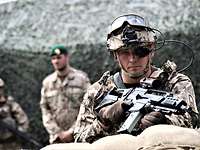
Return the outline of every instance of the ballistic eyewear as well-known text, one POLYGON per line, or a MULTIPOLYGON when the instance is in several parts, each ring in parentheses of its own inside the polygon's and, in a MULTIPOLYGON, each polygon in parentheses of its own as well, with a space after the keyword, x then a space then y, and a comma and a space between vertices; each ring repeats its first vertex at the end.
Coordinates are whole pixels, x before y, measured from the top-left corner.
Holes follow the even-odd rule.
POLYGON ((128 14, 126 15, 120 16, 115 19, 111 24, 109 32, 110 35, 113 31, 115 31, 123 26, 124 23, 127 23, 134 26, 149 28, 147 23, 144 18, 138 15, 132 14, 128 14))

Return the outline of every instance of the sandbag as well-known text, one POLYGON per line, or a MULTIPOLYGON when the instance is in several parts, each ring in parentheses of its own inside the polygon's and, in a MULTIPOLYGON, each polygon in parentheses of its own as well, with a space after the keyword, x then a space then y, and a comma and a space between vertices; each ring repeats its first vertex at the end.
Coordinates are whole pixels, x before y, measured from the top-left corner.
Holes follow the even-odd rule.
POLYGON ((160 145, 155 145, 142 147, 139 149, 136 150, 200 150, 200 147, 188 145, 176 145, 172 144, 174 145, 170 144, 158 144, 160 145))
POLYGON ((85 143, 60 143, 58 144, 52 144, 45 147, 40 150, 95 150, 90 146, 93 144, 85 143))
POLYGON ((137 142, 137 138, 134 136, 127 134, 120 134, 118 135, 108 136, 100 139, 93 143, 92 146, 93 146, 95 150, 127 150, 131 149, 129 150, 134 150, 138 147, 137 142))
POLYGON ((141 134, 137 136, 137 141, 138 145, 147 146, 163 144, 180 145, 187 145, 196 146, 200 146, 200 132, 194 129, 187 128, 175 126, 173 125, 155 125, 144 130, 141 134))
POLYGON ((137 136, 133 136, 128 134, 122 134, 104 137, 96 141, 92 144, 86 143, 75 143, 57 144, 53 144, 45 147, 41 150, 109 150, 161 150, 165 149, 182 150, 189 149, 200 150, 200 129, 198 130, 186 128, 170 125, 155 125, 144 130, 141 134, 137 136))

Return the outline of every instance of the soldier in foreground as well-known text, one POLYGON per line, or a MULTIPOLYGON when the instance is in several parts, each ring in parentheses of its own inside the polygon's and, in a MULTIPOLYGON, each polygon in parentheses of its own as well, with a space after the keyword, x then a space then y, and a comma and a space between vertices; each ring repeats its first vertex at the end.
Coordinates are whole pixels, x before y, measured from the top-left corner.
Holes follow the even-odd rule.
MULTIPOLYGON (((156 37, 154 31, 154 29, 148 26, 146 21, 143 17, 133 14, 129 14, 118 17, 111 24, 110 30, 107 36, 107 46, 108 52, 112 54, 114 58, 118 63, 121 70, 113 75, 106 72, 101 79, 92 85, 87 92, 81 105, 75 128, 74 135, 76 142, 86 142, 91 143, 103 137, 110 135, 115 135, 119 129, 126 116, 126 111, 129 107, 124 100, 119 99, 115 102, 105 106, 97 110, 95 109, 102 100, 105 95, 114 88, 119 89, 133 88, 141 87, 141 80, 144 79, 153 80, 159 78, 163 70, 155 67, 151 65, 152 60, 156 47, 156 37)), ((198 113, 195 98, 193 86, 191 80, 185 75, 172 70, 165 83, 155 88, 165 91, 172 92, 176 98, 185 101, 188 106, 191 107, 194 112, 198 113)), ((137 134, 141 133, 142 131, 151 126, 159 124, 169 124, 179 126, 192 128, 193 127, 191 114, 187 113, 180 115, 173 114, 167 115, 158 111, 151 111, 142 117, 138 124, 139 131, 137 134)), ((173 69, 172 65, 171 69, 173 69)))
POLYGON ((5 84, 3 80, 1 78, 0 81, 0 120, 1 118, 0 125, 0 149, 3 150, 11 150, 20 149, 22 148, 21 145, 19 138, 19 137, 9 130, 9 128, 23 132, 26 132, 28 128, 29 124, 28 118, 27 116, 19 104, 15 101, 14 101, 13 97, 5 95, 5 84), (10 125, 8 126, 4 126, 4 124, 10 125))
POLYGON ((43 86, 41 92, 41 98, 40 105, 42 113, 43 124, 49 134, 49 140, 50 144, 54 143, 67 142, 73 142, 74 120, 75 122, 78 112, 83 96, 87 89, 90 84, 89 78, 85 72, 78 70, 70 66, 69 62, 70 58, 68 51, 66 47, 62 45, 54 45, 51 49, 51 62, 55 70, 56 71, 49 75, 43 80, 43 86))

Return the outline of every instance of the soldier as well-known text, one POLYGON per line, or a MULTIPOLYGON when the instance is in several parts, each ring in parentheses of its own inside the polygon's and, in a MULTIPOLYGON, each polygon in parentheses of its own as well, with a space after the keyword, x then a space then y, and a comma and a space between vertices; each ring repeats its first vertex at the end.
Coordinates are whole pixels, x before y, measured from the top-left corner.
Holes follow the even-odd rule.
POLYGON ((66 47, 62 45, 54 45, 51 49, 51 62, 55 70, 56 71, 49 75, 43 80, 43 86, 41 92, 41 98, 40 105, 42 113, 43 124, 49 134, 49 140, 50 144, 54 143, 65 142, 73 142, 73 123, 76 119, 78 112, 83 96, 87 89, 90 84, 89 78, 85 72, 76 69, 70 66, 69 61, 69 56, 68 51, 66 47))
MULTIPOLYGON (((119 134, 116 131, 118 130, 125 116, 125 109, 127 105, 124 101, 120 100, 110 105, 104 107, 97 112, 94 108, 97 106, 103 95, 115 87, 120 88, 133 88, 141 86, 140 81, 145 78, 152 79, 157 79, 163 70, 153 66, 151 64, 154 54, 156 46, 156 38, 154 30, 148 26, 146 20, 141 16, 133 14, 129 14, 118 17, 111 24, 110 30, 107 36, 107 49, 118 63, 121 70, 113 75, 111 75, 107 71, 101 79, 88 88, 88 92, 85 94, 84 99, 81 105, 75 128, 74 135, 76 142, 87 142, 91 143, 100 138, 109 135, 119 134)), ((172 75, 166 86, 162 87, 162 90, 171 92, 179 99, 183 100, 197 113, 197 108, 195 100, 195 96, 193 86, 191 80, 185 75, 176 72, 170 75, 172 75)), ((139 127, 142 131, 152 125, 161 124, 171 124, 179 126, 188 127, 192 128, 192 118, 189 113, 185 113, 185 115, 166 115, 160 112, 153 111, 147 114, 140 120, 139 127)))
POLYGON ((5 123, 15 130, 20 130, 18 131, 26 132, 28 128, 29 124, 29 122, 27 116, 20 106, 16 101, 14 101, 13 97, 5 95, 5 84, 3 80, 1 78, 0 81, 0 120, 1 118, 0 125, 0 149, 5 150, 17 149, 21 149, 21 144, 18 137, 12 132, 8 129, 10 128, 3 125, 3 123, 5 123))

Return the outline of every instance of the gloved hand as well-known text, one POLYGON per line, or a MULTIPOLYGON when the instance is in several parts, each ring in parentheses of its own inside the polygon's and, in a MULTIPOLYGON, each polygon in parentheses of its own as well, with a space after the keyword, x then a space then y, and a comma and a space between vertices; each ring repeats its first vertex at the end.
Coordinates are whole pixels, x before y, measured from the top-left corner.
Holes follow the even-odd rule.
POLYGON ((151 125, 162 124, 166 124, 166 117, 161 112, 157 112, 153 111, 154 112, 151 112, 147 114, 141 119, 140 128, 142 129, 146 129, 148 127, 153 126, 151 125))
POLYGON ((116 124, 114 123, 119 123, 124 119, 125 115, 125 111, 129 108, 131 107, 123 101, 121 100, 119 100, 111 105, 109 105, 100 109, 99 114, 99 116, 101 120, 104 125, 108 125, 109 123, 116 124))

